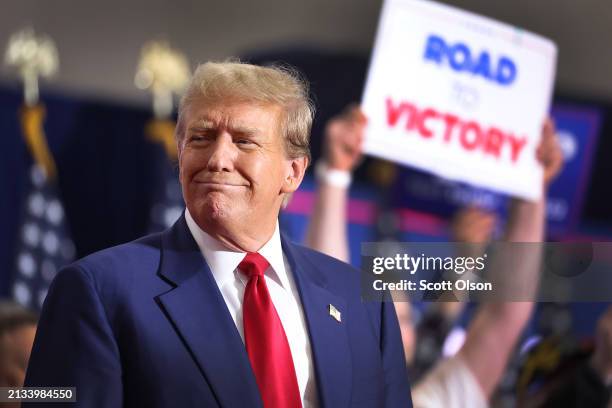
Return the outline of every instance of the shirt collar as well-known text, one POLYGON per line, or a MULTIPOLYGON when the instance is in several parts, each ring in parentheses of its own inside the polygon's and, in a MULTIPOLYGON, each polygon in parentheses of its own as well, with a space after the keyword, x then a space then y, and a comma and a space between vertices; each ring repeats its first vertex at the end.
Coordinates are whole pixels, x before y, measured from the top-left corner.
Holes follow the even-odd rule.
MULTIPOLYGON (((190 214, 187 208, 185 214, 186 222, 189 229, 205 259, 219 287, 221 287, 226 283, 233 282, 237 277, 246 283, 246 278, 241 274, 235 274, 236 269, 245 256, 246 252, 230 250, 219 241, 211 236, 200 228, 190 214)), ((281 244, 278 221, 277 221, 273 235, 258 252, 267 260, 270 266, 265 272, 265 275, 273 279, 278 283, 287 291, 290 287, 281 244)))

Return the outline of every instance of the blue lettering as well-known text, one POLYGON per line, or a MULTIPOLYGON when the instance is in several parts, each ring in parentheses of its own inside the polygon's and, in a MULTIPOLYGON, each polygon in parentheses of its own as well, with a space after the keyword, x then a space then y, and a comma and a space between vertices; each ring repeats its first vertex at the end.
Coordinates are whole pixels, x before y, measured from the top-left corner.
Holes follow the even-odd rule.
POLYGON ((512 84, 517 76, 517 67, 510 57, 502 56, 496 61, 492 61, 490 53, 486 51, 482 51, 479 53, 474 53, 467 44, 460 42, 453 44, 449 44, 440 36, 431 33, 427 38, 424 55, 424 60, 434 62, 439 65, 447 64, 453 71, 460 72, 467 72, 503 86, 508 86, 512 84))
POLYGON ((430 60, 440 64, 442 63, 443 54, 446 52, 446 45, 444 41, 441 37, 434 35, 430 35, 428 38, 424 57, 426 60, 430 60))
POLYGON ((471 57, 469 48, 464 43, 458 43, 449 49, 449 61, 452 68, 457 71, 469 71, 471 63, 471 57))
POLYGON ((499 61, 498 66, 496 78, 497 82, 503 85, 510 85, 514 81, 516 77, 517 71, 516 67, 513 61, 506 57, 501 57, 499 61))
POLYGON ((476 62, 473 70, 473 74, 478 76, 478 75, 482 76, 487 79, 493 79, 491 75, 491 69, 490 55, 484 50, 479 57, 477 62, 476 62))

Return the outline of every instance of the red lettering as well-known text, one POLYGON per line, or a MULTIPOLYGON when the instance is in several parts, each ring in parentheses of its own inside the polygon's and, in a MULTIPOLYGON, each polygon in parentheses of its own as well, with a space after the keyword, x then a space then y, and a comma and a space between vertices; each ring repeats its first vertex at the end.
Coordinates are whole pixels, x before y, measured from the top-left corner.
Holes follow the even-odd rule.
POLYGON ((492 155, 499 158, 501 154, 501 148, 504 141, 505 137, 504 133, 495 127, 491 127, 487 133, 487 140, 484 147, 484 152, 492 155))
POLYGON ((467 150, 473 150, 481 144, 482 134, 480 127, 475 121, 471 121, 466 123, 465 123, 460 134, 460 141, 462 146, 467 150), (468 134, 470 130, 473 135, 473 140, 468 139, 468 134))
POLYGON ((396 106, 391 98, 386 98, 387 118, 387 122, 390 127, 394 127, 405 113, 409 113, 410 116, 406 127, 408 131, 411 127, 412 128, 414 120, 414 115, 416 108, 412 105, 406 102, 402 102, 397 105, 396 106))
POLYGON ((409 111, 409 117, 404 128, 408 131, 412 130, 416 125, 416 123, 418 119, 418 113, 417 108, 413 105, 408 103, 404 103, 405 105, 405 109, 409 111))
POLYGON ((438 117, 438 114, 436 110, 429 108, 425 109, 419 117, 418 124, 418 128, 419 132, 423 137, 428 138, 433 136, 433 132, 427 128, 425 123, 428 119, 432 119, 438 117))
POLYGON ((445 142, 449 142, 451 137, 452 132, 454 127, 460 119, 458 117, 451 114, 445 114, 443 117, 446 126, 445 130, 444 139, 445 142))
POLYGON ((527 141, 525 137, 519 138, 515 138, 515 136, 511 134, 507 136, 510 143, 511 151, 511 159, 513 163, 517 161, 519 156, 527 141))
POLYGON ((395 126, 400 117, 403 110, 402 108, 403 104, 399 104, 399 106, 394 106, 394 104, 391 98, 387 98, 386 100, 387 116, 387 122, 391 127, 395 126))
POLYGON ((406 131, 416 130, 422 137, 428 139, 436 136, 436 128, 434 124, 436 120, 441 120, 444 125, 444 131, 442 139, 445 143, 449 143, 458 128, 459 143, 462 148, 468 151, 480 150, 486 155, 490 155, 498 159, 502 157, 506 144, 510 145, 510 156, 513 163, 517 162, 527 142, 526 137, 516 137, 512 134, 506 133, 497 127, 483 128, 475 121, 462 121, 458 116, 448 113, 442 113, 433 108, 426 108, 421 111, 414 105, 406 101, 397 102, 388 96, 386 100, 387 123, 391 128, 400 125, 402 120, 405 120, 404 127, 406 131))

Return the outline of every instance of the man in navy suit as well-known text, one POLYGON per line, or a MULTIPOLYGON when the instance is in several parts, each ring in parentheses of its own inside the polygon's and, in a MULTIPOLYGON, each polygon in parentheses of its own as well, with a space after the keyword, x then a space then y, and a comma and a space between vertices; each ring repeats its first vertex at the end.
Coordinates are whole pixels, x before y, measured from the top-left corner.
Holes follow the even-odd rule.
POLYGON ((309 136, 313 113, 303 81, 285 69, 260 67, 234 62, 202 64, 196 71, 180 107, 176 132, 179 154, 180 179, 187 210, 170 230, 93 254, 62 270, 54 281, 45 302, 26 377, 26 386, 76 386, 77 406, 92 407, 380 407, 411 407, 411 402, 401 339, 392 302, 360 302, 360 272, 337 260, 295 244, 280 236, 277 219, 280 209, 301 182, 310 159, 309 136))

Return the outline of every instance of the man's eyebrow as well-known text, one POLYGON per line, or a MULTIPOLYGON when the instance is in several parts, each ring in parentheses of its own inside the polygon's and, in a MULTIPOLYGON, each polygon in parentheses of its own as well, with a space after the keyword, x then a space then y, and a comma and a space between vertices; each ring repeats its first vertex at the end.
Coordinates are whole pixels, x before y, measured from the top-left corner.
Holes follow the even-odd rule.
POLYGON ((229 128, 230 133, 239 135, 244 136, 255 136, 260 133, 260 129, 256 127, 251 127, 244 125, 237 124, 235 125, 230 125, 230 130, 229 128))
MULTIPOLYGON (((247 125, 235 124, 229 124, 229 132, 243 136, 255 136, 260 133, 260 129, 256 127, 252 127, 247 125)), ((214 121, 207 119, 202 118, 195 121, 189 126, 189 130, 213 130, 218 128, 218 125, 214 121)))
POLYGON ((213 129, 215 128, 215 124, 213 121, 205 119, 198 119, 189 126, 190 131, 191 130, 204 130, 213 129))

